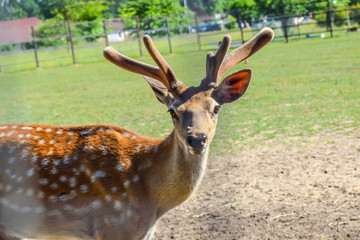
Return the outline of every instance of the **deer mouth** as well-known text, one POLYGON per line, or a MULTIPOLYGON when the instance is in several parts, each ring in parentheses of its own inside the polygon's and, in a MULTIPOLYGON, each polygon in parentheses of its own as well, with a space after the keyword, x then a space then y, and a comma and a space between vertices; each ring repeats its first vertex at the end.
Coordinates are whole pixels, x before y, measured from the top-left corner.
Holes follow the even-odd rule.
POLYGON ((198 148, 194 148, 190 146, 188 146, 188 150, 191 155, 199 155, 205 152, 206 151, 206 147, 198 148))

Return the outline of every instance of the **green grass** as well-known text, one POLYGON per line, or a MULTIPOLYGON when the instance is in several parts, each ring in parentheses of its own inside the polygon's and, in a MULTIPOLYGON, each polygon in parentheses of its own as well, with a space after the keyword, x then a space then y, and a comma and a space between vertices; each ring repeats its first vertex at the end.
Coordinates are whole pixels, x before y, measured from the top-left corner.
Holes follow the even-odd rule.
MULTIPOLYGON (((290 44, 280 43, 272 43, 250 58, 249 63, 237 65, 231 72, 243 68, 252 68, 254 72, 250 87, 244 97, 234 103, 226 105, 221 109, 217 131, 213 144, 213 153, 231 153, 235 154, 245 146, 254 146, 267 143, 273 139, 281 139, 288 136, 309 136, 320 133, 341 131, 345 132, 360 126, 360 50, 358 45, 360 38, 359 33, 351 33, 338 38, 317 39, 294 41, 290 44)), ((157 137, 164 137, 172 130, 172 124, 165 107, 158 103, 151 90, 141 76, 127 72, 102 59, 101 62, 75 66, 58 67, 13 73, 3 73, 0 77, 0 123, 35 123, 75 125, 97 123, 111 123, 131 129, 141 134, 157 137)), ((197 85, 205 75, 205 52, 194 51, 183 54, 176 53, 164 56, 185 85, 197 85)), ((150 57, 145 57, 140 60, 151 63, 150 57)))
MULTIPOLYGON (((32 70, 36 68, 35 56, 34 51, 30 49, 31 50, 9 52, 0 54, 0 63, 1 71, 6 73, 11 72, 15 72, 27 70, 32 70)), ((38 51, 38 56, 40 68, 47 68, 52 67, 67 66, 73 63, 70 45, 63 37, 64 45, 53 48, 40 48, 38 51)), ((83 64, 94 62, 98 62, 102 60, 102 51, 106 45, 104 38, 100 38, 95 42, 88 42, 83 39, 78 40, 74 40, 75 47, 75 53, 76 63, 83 64)), ((239 29, 225 30, 220 31, 206 32, 200 33, 201 50, 212 50, 216 48, 218 42, 222 40, 222 37, 226 34, 230 35, 233 41, 241 42, 241 34, 239 29)), ((192 52, 198 49, 197 34, 184 34, 171 37, 171 42, 173 53, 181 53, 192 52)), ((299 39, 298 33, 312 33, 313 36, 323 32, 327 38, 330 34, 324 27, 320 27, 314 23, 301 25, 299 27, 292 27, 289 29, 290 41, 299 39)), ((137 38, 130 38, 125 41, 117 43, 110 43, 114 48, 130 57, 136 57, 140 56, 139 46, 137 38)), ((153 38, 155 44, 161 53, 166 54, 170 53, 168 38, 165 36, 161 38, 153 38)), ((343 35, 346 30, 346 26, 334 27, 334 35, 343 35), (336 31, 340 29, 342 31, 336 31)), ((274 29, 276 41, 284 41, 281 29, 274 29)), ((244 39, 247 40, 251 38, 255 32, 250 29, 244 29, 244 39)), ((143 44, 142 44, 143 55, 148 55, 143 44)), ((306 38, 303 34, 300 38, 306 38)))

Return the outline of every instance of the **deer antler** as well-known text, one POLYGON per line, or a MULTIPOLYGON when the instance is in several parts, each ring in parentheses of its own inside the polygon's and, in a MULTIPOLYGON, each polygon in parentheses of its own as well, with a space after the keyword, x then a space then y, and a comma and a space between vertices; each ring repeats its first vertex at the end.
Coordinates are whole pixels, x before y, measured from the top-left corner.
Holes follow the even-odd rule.
POLYGON ((226 54, 230 45, 231 41, 230 35, 225 36, 222 43, 214 57, 212 52, 208 53, 207 58, 206 72, 206 76, 205 80, 208 86, 217 86, 219 80, 225 73, 227 71, 236 64, 244 60, 249 57, 255 53, 273 39, 274 34, 272 29, 265 27, 255 36, 243 45, 227 55, 226 54))
POLYGON ((152 41, 150 36, 145 35, 143 39, 145 45, 149 53, 158 66, 157 68, 153 66, 145 63, 134 60, 121 54, 111 47, 106 47, 104 50, 104 57, 114 64, 126 70, 143 75, 153 78, 161 82, 167 87, 169 91, 173 91, 177 89, 177 87, 183 84, 182 82, 177 79, 174 73, 165 60, 158 51, 152 41))
POLYGON ((218 77, 218 74, 224 59, 229 48, 231 43, 231 38, 229 35, 225 35, 221 44, 215 56, 214 56, 212 52, 207 53, 206 70, 206 79, 209 84, 210 85, 214 83, 216 87, 216 84, 221 77, 222 76, 218 77))
POLYGON ((153 59, 159 67, 161 71, 165 76, 167 80, 169 85, 168 88, 169 92, 174 90, 179 86, 183 84, 181 81, 179 81, 173 71, 165 60, 156 48, 150 36, 146 35, 145 35, 143 39, 145 47, 146 47, 149 53, 153 59))

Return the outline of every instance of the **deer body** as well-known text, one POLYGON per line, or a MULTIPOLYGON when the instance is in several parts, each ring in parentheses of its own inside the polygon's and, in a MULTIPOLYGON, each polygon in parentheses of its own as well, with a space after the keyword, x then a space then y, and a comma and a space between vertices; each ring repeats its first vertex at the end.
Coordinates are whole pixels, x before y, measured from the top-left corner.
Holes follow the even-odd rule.
POLYGON ((0 125, 0 240, 7 239, 32 238, 45 239, 57 238, 66 239, 112 240, 151 239, 154 232, 156 222, 161 216, 187 199, 195 190, 199 184, 205 169, 210 144, 215 133, 219 109, 223 104, 233 102, 243 95, 247 88, 251 77, 251 70, 247 69, 235 73, 225 78, 218 87, 217 83, 222 75, 233 65, 254 53, 272 39, 274 33, 269 29, 265 29, 252 40, 225 57, 230 44, 230 38, 226 36, 216 55, 208 54, 207 63, 207 75, 198 87, 185 87, 177 78, 157 50, 148 36, 144 38, 145 45, 159 68, 135 61, 120 54, 111 48, 105 49, 104 54, 106 58, 115 64, 127 70, 143 74, 160 102, 168 108, 175 128, 166 139, 153 139, 141 136, 124 128, 108 125, 60 126, 21 124, 0 125))
POLYGON ((173 139, 174 133, 162 140, 144 137, 122 128, 106 125, 95 125, 72 127, 20 124, 22 125, 0 125, 1 178, 0 211, 2 221, 7 216, 16 216, 11 222, 1 221, 0 226, 14 233, 21 227, 23 234, 15 234, 20 237, 37 237, 58 236, 77 237, 83 239, 142 239, 162 215, 188 198, 198 184, 205 168, 205 162, 207 158, 207 149, 203 154, 191 156, 189 160, 173 139), (28 229, 24 228, 24 222, 19 219, 33 222, 28 229))

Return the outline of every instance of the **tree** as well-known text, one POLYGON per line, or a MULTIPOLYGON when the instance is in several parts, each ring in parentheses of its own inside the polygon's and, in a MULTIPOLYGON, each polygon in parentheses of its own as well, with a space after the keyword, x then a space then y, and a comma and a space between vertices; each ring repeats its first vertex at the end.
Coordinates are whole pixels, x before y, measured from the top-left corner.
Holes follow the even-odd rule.
MULTIPOLYGON (((314 0, 309 1, 297 0, 253 0, 255 1, 258 14, 258 17, 265 16, 279 16, 283 15, 283 10, 287 14, 305 14, 309 12, 318 11, 327 11, 327 0, 317 0, 317 4, 314 0)), ((347 5, 351 0, 338 0, 334 1, 330 1, 332 8, 343 7, 347 5)))
POLYGON ((232 16, 236 18, 239 25, 244 24, 243 21, 246 21, 250 22, 252 17, 256 17, 256 4, 254 0, 234 0, 228 4, 228 11, 232 16))
POLYGON ((27 13, 27 17, 32 17, 36 16, 40 18, 44 18, 43 17, 39 4, 34 0, 20 0, 19 3, 23 10, 27 13))
POLYGON ((209 15, 212 15, 216 13, 222 13, 223 11, 223 0, 203 0, 203 4, 204 8, 209 15))
POLYGON ((15 0, 1 0, 0 3, 0 19, 3 20, 9 20, 21 18, 24 18, 28 16, 27 14, 22 8, 19 2, 15 0))
MULTIPOLYGON (((134 18, 128 18, 130 17, 137 16, 141 19, 148 18, 155 18, 139 22, 141 29, 148 30, 152 29, 165 28, 166 24, 165 18, 157 18, 155 17, 168 16, 173 16, 169 18, 170 24, 174 22, 178 25, 185 24, 187 19, 183 17, 185 10, 180 4, 178 0, 139 0, 137 1, 130 1, 126 3, 121 5, 119 9, 120 16, 125 18, 125 25, 129 28, 136 28, 136 23, 134 18), (173 15, 179 15, 176 17, 173 15)), ((157 34, 163 35, 165 32, 157 34)))

